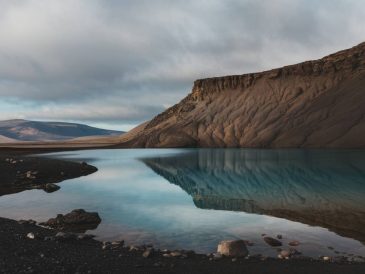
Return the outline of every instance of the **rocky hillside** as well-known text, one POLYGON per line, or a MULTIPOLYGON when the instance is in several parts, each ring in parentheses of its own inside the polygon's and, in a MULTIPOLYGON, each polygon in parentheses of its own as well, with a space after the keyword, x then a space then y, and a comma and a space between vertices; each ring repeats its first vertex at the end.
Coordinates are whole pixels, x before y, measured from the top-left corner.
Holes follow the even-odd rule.
POLYGON ((13 120, 0 121, 0 143, 10 143, 20 141, 57 141, 89 136, 103 136, 118 135, 123 132, 101 129, 81 124, 58 122, 48 122, 30 121, 17 119, 13 120))
POLYGON ((365 42, 355 47, 338 52, 320 59, 258 73, 204 79, 195 81, 192 92, 179 103, 122 137, 120 146, 139 147, 250 147, 267 148, 290 147, 325 147, 354 148, 365 147, 365 42))

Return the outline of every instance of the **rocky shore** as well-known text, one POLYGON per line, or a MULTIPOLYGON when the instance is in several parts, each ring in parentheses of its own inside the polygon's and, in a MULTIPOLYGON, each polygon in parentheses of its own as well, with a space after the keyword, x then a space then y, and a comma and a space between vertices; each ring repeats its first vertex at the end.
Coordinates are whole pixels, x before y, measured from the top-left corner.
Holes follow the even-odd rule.
POLYGON ((65 180, 88 175, 97 171, 97 168, 84 162, 73 162, 56 159, 30 156, 26 156, 15 154, 2 154, 0 157, 0 172, 1 176, 0 187, 0 196, 19 192, 31 189, 42 189, 47 192, 52 192, 57 191, 60 187, 55 184, 65 180))
MULTIPOLYGON (((360 261, 351 261, 339 258, 324 257, 316 260, 301 256, 295 249, 299 242, 289 244, 291 248, 281 247, 281 235, 272 236, 262 235, 265 242, 270 246, 278 249, 278 258, 269 258, 260 255, 250 256, 249 251, 250 241, 222 241, 218 246, 216 253, 208 254, 197 254, 193 251, 179 250, 162 250, 156 249, 152 246, 126 246, 123 241, 107 242, 101 242, 94 239, 93 235, 85 234, 85 232, 95 228, 102 220, 96 212, 87 212, 81 209, 77 209, 64 215, 60 214, 39 225, 33 220, 22 220, 16 221, 0 217, 0 273, 285 273, 350 273, 365 273, 365 264, 360 261)), ((62 160, 18 155, 1 155, 0 160, 0 173, 2 177, 0 184, 0 196, 36 188, 49 192, 56 191, 59 187, 56 183, 68 179, 86 175, 95 172, 96 168, 84 162, 71 162, 62 160)))
POLYGON ((125 246, 123 241, 111 242, 100 242, 95 240, 87 234, 60 232, 38 226, 32 221, 17 221, 0 218, 0 273, 7 273, 289 273, 332 273, 365 273, 365 264, 355 263, 345 263, 321 261, 308 259, 273 259, 261 257, 236 257, 196 254, 192 251, 181 251, 156 250, 151 246, 125 246))

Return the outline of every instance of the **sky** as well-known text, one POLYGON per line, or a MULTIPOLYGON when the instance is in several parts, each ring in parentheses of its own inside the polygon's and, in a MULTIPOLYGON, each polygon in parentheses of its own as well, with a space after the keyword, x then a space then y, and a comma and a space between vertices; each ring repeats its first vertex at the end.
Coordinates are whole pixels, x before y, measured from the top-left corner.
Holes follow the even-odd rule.
POLYGON ((336 51, 354 46, 365 41, 365 1, 353 0, 137 0, 0 0, 0 120, 20 118, 34 120, 78 122, 105 128, 127 130, 152 117, 184 98, 191 90, 194 79, 262 71, 307 60, 320 58, 336 51))

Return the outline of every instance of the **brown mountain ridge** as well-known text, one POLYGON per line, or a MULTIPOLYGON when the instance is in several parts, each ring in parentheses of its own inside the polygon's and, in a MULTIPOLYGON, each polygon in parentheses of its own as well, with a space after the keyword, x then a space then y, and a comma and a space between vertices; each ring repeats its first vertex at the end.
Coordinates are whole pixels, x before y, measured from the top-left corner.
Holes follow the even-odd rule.
POLYGON ((335 53, 318 60, 305 62, 263 72, 196 80, 191 93, 180 102, 121 137, 119 146, 124 147, 244 147, 267 148, 361 148, 365 147, 365 42, 352 48, 335 53))

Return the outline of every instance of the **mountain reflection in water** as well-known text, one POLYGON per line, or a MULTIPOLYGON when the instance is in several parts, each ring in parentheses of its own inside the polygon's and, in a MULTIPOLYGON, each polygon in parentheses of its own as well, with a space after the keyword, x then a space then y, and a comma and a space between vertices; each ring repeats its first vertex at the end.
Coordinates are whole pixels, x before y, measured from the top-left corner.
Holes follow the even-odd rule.
POLYGON ((173 184, 178 185, 192 197, 197 208, 208 209, 238 211, 275 216, 316 226, 324 227, 341 235, 355 239, 365 243, 365 151, 353 151, 345 150, 339 151, 317 150, 256 150, 234 149, 200 149, 181 154, 139 159, 150 168, 173 184))

